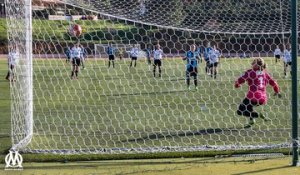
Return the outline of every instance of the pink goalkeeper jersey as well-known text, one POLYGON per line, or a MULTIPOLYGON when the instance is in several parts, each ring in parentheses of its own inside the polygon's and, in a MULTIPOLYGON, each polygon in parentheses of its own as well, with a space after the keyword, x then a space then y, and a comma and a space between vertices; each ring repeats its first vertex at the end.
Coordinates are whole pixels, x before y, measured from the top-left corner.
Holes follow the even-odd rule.
POLYGON ((242 84, 246 81, 247 81, 249 88, 247 95, 247 98, 252 101, 254 102, 258 102, 260 104, 264 104, 267 102, 267 98, 266 89, 267 84, 270 84, 275 92, 275 93, 279 93, 279 88, 277 83, 272 78, 265 70, 261 71, 258 70, 256 71, 252 69, 251 69, 249 70, 248 70, 240 77, 236 80, 236 86, 238 86, 242 84))

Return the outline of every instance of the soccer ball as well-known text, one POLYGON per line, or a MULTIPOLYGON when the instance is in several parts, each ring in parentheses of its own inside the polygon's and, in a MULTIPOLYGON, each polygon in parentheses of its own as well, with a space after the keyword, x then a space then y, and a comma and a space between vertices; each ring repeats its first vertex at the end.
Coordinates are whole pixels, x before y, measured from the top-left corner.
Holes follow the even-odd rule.
POLYGON ((69 29, 69 33, 71 36, 75 36, 78 37, 82 34, 82 30, 81 26, 77 24, 72 24, 74 25, 71 25, 69 29))

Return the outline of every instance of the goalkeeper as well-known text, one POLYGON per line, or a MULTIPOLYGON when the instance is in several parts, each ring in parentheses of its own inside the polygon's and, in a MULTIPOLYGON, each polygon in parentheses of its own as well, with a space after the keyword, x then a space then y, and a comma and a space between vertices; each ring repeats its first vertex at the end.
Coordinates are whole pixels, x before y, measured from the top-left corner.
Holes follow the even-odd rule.
POLYGON ((253 60, 252 65, 252 69, 247 70, 243 75, 236 80, 235 84, 235 88, 239 88, 241 84, 242 84, 246 81, 247 81, 249 88, 246 98, 243 101, 239 106, 237 112, 238 115, 242 115, 246 117, 249 117, 249 122, 245 127, 245 128, 249 128, 250 127, 255 123, 255 119, 257 118, 261 118, 265 120, 265 121, 269 121, 270 120, 261 113, 254 111, 253 107, 263 105, 267 103, 267 99, 266 88, 267 84, 270 84, 272 86, 276 96, 281 97, 280 91, 279 87, 277 83, 266 71, 266 64, 265 64, 263 59, 261 58, 257 58, 253 60))

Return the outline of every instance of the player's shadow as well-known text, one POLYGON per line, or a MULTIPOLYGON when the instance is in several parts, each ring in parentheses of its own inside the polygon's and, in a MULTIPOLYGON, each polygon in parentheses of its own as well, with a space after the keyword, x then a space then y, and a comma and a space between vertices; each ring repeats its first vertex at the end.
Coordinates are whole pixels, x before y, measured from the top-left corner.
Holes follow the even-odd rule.
POLYGON ((243 129, 241 128, 210 128, 206 129, 202 129, 197 131, 185 131, 170 133, 170 132, 165 134, 161 133, 156 133, 143 137, 124 140, 121 142, 135 142, 149 140, 157 140, 162 138, 167 139, 167 138, 182 137, 194 136, 201 135, 217 134, 227 132, 231 132, 229 133, 235 132, 239 132, 239 129, 243 129))
POLYGON ((169 94, 181 92, 186 92, 186 90, 173 90, 171 91, 162 91, 158 92, 160 91, 156 92, 145 92, 129 93, 125 93, 113 94, 99 95, 104 97, 111 96, 130 96, 145 95, 149 95, 164 94, 169 94))

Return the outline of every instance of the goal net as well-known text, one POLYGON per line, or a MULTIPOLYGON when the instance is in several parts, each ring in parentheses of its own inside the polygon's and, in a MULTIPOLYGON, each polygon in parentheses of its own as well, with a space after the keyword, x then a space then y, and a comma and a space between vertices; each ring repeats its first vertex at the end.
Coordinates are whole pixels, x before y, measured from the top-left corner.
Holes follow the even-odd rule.
MULTIPOLYGON (((19 61, 15 68, 15 81, 10 82, 13 149, 25 152, 44 153, 134 153, 211 150, 242 150, 290 147, 291 117, 291 94, 290 67, 284 72, 283 54, 290 44, 290 5, 288 1, 276 0, 269 1, 261 0, 194 1, 190 0, 138 0, 134 1, 114 0, 56 0, 50 1, 42 0, 6 1, 9 48, 18 47, 19 61), (253 110, 263 118, 255 118, 255 123, 251 123, 250 118, 238 114, 238 110, 248 91, 247 81, 239 88, 234 88, 234 82, 246 71, 252 68, 252 61, 260 56, 267 65, 266 71, 277 82, 283 98, 276 98, 270 85, 267 89, 268 102, 264 105, 254 106, 253 110), (113 61, 105 50, 113 43, 111 47, 115 50, 129 52, 132 45, 137 45, 144 58, 150 57, 151 64, 138 58, 134 65, 135 60, 127 59, 119 60, 116 55, 113 61), (201 57, 196 66, 198 71, 195 77, 195 70, 187 69, 189 61, 183 59, 193 43, 196 47, 194 54, 201 57), (75 61, 77 44, 85 50, 86 57, 94 57, 97 59, 85 59, 84 66, 75 61), (82 31, 76 31, 81 35, 71 36, 67 31, 73 23, 81 26, 82 31), (219 51, 215 55, 219 61, 206 63, 207 59, 212 59, 212 47, 219 51), (274 52, 277 47, 281 50, 280 59, 274 59, 274 52), (197 88, 193 83, 196 76, 197 88), (189 88, 186 82, 190 79, 189 88), (161 52, 157 51, 160 44, 161 52), (163 52, 162 57, 158 55, 163 52)), ((250 106, 246 105, 245 114, 253 112, 250 106)))

